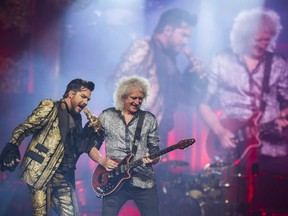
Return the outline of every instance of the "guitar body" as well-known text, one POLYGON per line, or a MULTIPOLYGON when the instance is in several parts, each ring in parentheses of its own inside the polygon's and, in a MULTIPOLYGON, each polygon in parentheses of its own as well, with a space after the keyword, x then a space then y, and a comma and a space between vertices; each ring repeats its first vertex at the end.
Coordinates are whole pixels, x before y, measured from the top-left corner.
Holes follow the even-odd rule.
MULTIPOLYGON (((104 167, 99 164, 93 173, 92 180, 92 186, 94 190, 97 197, 102 198, 113 193, 120 189, 123 184, 127 179, 131 178, 131 169, 138 166, 142 164, 142 158, 134 161, 132 161, 133 157, 133 153, 129 153, 118 165, 118 167, 111 171, 107 171, 104 167)), ((160 156, 176 149, 185 149, 195 143, 195 139, 191 138, 192 139, 181 140, 176 144, 168 147, 159 151, 153 154, 148 157, 152 160, 160 156)))
POLYGON ((258 122, 261 117, 261 113, 256 113, 247 121, 241 121, 234 119, 224 119, 220 121, 223 127, 230 130, 234 135, 237 148, 233 149, 225 149, 222 147, 218 137, 211 130, 208 134, 206 145, 207 153, 211 160, 220 160, 227 163, 233 163, 236 161, 240 162, 248 156, 254 148, 260 147, 261 145, 259 138, 259 133, 258 122))
MULTIPOLYGON (((108 195, 121 188, 121 187, 124 182, 124 180, 128 179, 131 177, 130 170, 122 171, 118 169, 116 169, 111 171, 107 171, 103 166, 99 164, 94 171, 92 179, 92 185, 96 194, 97 197, 102 197, 108 195)), ((121 167, 126 165, 127 164, 132 160, 133 156, 132 154, 128 154, 119 164, 118 167, 121 167)))

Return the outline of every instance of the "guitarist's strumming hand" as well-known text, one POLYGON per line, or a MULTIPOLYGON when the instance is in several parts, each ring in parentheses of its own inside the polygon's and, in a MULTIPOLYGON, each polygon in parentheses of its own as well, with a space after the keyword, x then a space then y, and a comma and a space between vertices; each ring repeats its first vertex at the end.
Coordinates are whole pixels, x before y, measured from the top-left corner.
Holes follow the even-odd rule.
POLYGON ((216 132, 217 136, 218 136, 221 143, 221 146, 225 149, 234 148, 236 147, 234 134, 230 131, 227 129, 223 127, 221 127, 221 129, 216 132))
POLYGON ((118 162, 115 161, 109 158, 105 158, 104 160, 104 164, 100 164, 103 166, 104 166, 107 171, 111 171, 117 167, 118 166, 118 162))
POLYGON ((102 166, 108 171, 110 171, 114 169, 118 166, 118 162, 115 161, 107 157, 103 157, 99 150, 95 147, 92 147, 92 148, 89 153, 89 157, 94 161, 102 166))
POLYGON ((216 135, 220 142, 219 145, 224 149, 234 148, 236 147, 234 134, 229 130, 224 127, 220 121, 218 117, 215 113, 209 106, 209 105, 202 103, 204 104, 200 104, 199 108, 201 115, 204 120, 208 125, 213 133, 213 135, 216 135))

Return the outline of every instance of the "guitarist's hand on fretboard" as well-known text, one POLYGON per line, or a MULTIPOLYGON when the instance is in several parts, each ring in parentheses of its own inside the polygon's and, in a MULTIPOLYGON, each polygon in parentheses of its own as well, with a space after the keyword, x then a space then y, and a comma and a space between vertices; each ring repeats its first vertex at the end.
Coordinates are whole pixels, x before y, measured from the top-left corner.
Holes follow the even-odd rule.
POLYGON ((142 158, 143 164, 145 165, 149 164, 153 164, 153 165, 159 162, 160 158, 161 157, 158 157, 152 160, 149 158, 149 153, 147 153, 145 157, 142 158))
POLYGON ((287 108, 283 110, 282 110, 280 114, 280 118, 276 120, 276 123, 278 127, 280 132, 282 132, 282 129, 286 128, 288 125, 288 108, 287 108))
POLYGON ((149 153, 147 153, 145 157, 142 158, 143 164, 143 165, 147 165, 152 163, 154 161, 149 158, 149 153))

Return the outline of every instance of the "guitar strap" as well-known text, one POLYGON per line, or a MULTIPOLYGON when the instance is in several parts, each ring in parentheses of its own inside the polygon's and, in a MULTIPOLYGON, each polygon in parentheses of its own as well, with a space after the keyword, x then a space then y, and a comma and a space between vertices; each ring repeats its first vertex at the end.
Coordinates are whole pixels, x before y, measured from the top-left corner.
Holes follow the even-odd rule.
POLYGON ((133 142, 132 150, 132 154, 135 155, 137 150, 137 146, 136 141, 139 141, 141 138, 141 131, 144 119, 144 116, 145 112, 144 112, 140 110, 139 109, 139 114, 138 114, 139 116, 136 129, 133 142))
POLYGON ((266 103, 264 100, 264 97, 263 97, 265 93, 269 93, 269 83, 271 67, 273 55, 273 53, 269 52, 266 53, 266 58, 264 72, 262 87, 261 99, 260 110, 263 113, 265 109, 266 103))

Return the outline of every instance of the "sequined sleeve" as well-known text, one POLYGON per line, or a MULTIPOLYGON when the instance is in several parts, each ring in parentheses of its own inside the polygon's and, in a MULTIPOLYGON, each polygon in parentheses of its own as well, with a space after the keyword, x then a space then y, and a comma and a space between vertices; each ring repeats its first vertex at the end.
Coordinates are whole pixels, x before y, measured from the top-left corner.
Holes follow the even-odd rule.
POLYGON ((280 75, 279 81, 278 84, 278 100, 280 104, 280 109, 283 109, 288 107, 288 62, 286 59, 286 62, 285 67, 281 67, 283 68, 282 71, 283 71, 280 75))
POLYGON ((145 77, 145 74, 139 74, 147 71, 142 68, 146 65, 142 62, 144 62, 150 49, 150 47, 148 41, 144 39, 135 39, 137 40, 133 41, 131 46, 130 47, 126 52, 122 58, 121 62, 118 66, 116 71, 115 74, 116 79, 123 76, 135 74, 144 75, 145 77))
POLYGON ((149 149, 149 154, 152 154, 158 152, 160 150, 159 145, 159 141, 160 143, 159 137, 158 126, 156 118, 152 113, 148 113, 147 115, 151 115, 150 129, 150 133, 148 134, 147 145, 149 149))
POLYGON ((30 116, 22 123, 15 128, 9 141, 9 143, 13 144, 20 145, 24 138, 30 136, 30 135, 35 133, 43 127, 49 120, 49 116, 51 113, 55 104, 52 100, 46 99, 42 101, 41 101, 37 108, 35 108, 30 116))

